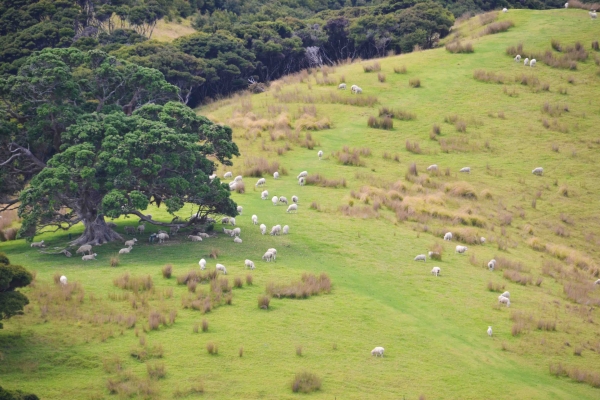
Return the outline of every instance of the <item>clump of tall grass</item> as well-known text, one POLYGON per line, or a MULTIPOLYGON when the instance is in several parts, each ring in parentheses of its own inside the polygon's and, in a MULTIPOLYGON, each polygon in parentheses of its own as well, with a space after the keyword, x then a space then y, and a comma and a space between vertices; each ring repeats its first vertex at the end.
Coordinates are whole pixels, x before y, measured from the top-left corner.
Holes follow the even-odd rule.
POLYGON ((164 364, 165 363, 157 363, 155 364, 147 364, 147 369, 148 375, 150 379, 157 380, 162 379, 166 377, 166 368, 164 364))
POLYGON ((162 269, 162 274, 164 278, 169 279, 171 278, 172 274, 173 268, 171 264, 166 264, 162 269))
POLYGON ((306 178, 306 185, 312 185, 324 187, 334 187, 332 188, 346 187, 347 183, 345 178, 335 179, 328 179, 323 176, 319 174, 312 175, 308 175, 306 178))
POLYGON ((372 64, 368 65, 363 65, 363 69, 365 73, 376 72, 377 72, 381 71, 381 67, 380 63, 376 61, 372 64))
POLYGON ((306 298, 323 293, 329 293, 331 290, 332 284, 328 274, 322 273, 318 276, 312 274, 304 273, 299 281, 294 281, 287 285, 279 285, 271 282, 267 285, 266 292, 272 296, 288 298, 306 298))
POLYGON ((416 114, 402 109, 394 109, 386 107, 381 107, 379 110, 379 117, 383 117, 387 116, 387 117, 396 119, 401 120, 412 120, 416 119, 416 114))
POLYGON ((334 155, 338 162, 344 165, 363 166, 365 165, 364 161, 361 158, 361 156, 370 156, 372 151, 368 148, 361 148, 359 149, 355 148, 351 149, 347 146, 344 146, 342 151, 337 151, 334 155))
POLYGON ((471 42, 464 44, 462 42, 458 41, 454 41, 447 44, 446 44, 445 48, 448 52, 453 53, 472 53, 474 52, 474 48, 471 42))
POLYGON ((377 118, 371 115, 368 119, 368 126, 372 128, 379 129, 388 130, 392 130, 393 128, 393 120, 388 116, 386 116, 382 118, 377 118))
POLYGON ((292 382, 291 386, 293 393, 308 393, 320 390, 321 388, 321 380, 316 374, 308 372, 302 372, 296 374, 292 382))
POLYGON ((208 342, 206 346, 206 347, 208 354, 213 355, 218 355, 218 345, 213 342, 208 342))
MULTIPOLYGON (((561 376, 568 377, 573 380, 578 382, 585 383, 591 386, 596 388, 600 388, 600 373, 596 371, 588 371, 581 369, 578 367, 572 367, 564 366, 560 363, 556 364, 550 364, 549 366, 550 374, 554 375, 558 377, 561 376)), ((568 3, 571 4, 572 0, 568 3)))
POLYGON ((503 273, 503 277, 521 285, 525 286, 529 284, 530 286, 532 283, 532 277, 527 275, 521 275, 519 272, 510 270, 504 270, 503 273))
POLYGON ((411 78, 409 81, 409 86, 413 88, 417 88, 421 87, 421 82, 419 78, 411 78))
POLYGON ((280 165, 278 161, 269 161, 261 157, 250 157, 244 160, 244 168, 243 176, 259 177, 257 178, 263 177, 264 174, 271 175, 275 172, 279 171, 280 165))
POLYGON ((258 297, 258 307, 261 309, 268 309, 270 304, 270 297, 266 295, 262 295, 258 297))
POLYGON ((473 78, 478 81, 484 82, 488 82, 499 84, 503 84, 507 82, 507 80, 505 76, 501 74, 490 71, 486 71, 481 69, 478 69, 473 72, 473 78))
POLYGON ((153 283, 152 279, 150 275, 137 277, 132 277, 129 273, 125 273, 125 274, 118 277, 113 280, 113 284, 121 289, 130 290, 134 292, 147 291, 153 289, 153 283))
POLYGON ((495 292, 504 292, 505 288, 505 285, 500 283, 495 283, 491 281, 489 281, 487 285, 487 289, 490 291, 495 292))
POLYGON ((403 65, 399 67, 394 67, 394 73, 399 74, 405 74, 407 73, 407 69, 405 65, 403 65))
POLYGON ((510 28, 514 26, 514 22, 510 20, 504 20, 502 21, 494 22, 486 26, 484 30, 482 31, 481 35, 488 35, 495 34, 507 31, 510 28))
POLYGON ((406 150, 412 153, 416 154, 420 154, 423 152, 422 151, 418 142, 415 142, 417 141, 411 143, 408 139, 405 144, 405 146, 406 150))
POLYGON ((386 78, 385 74, 379 73, 378 74, 378 78, 379 82, 384 83, 386 80, 386 78))
POLYGON ((553 117, 557 117, 562 115, 564 111, 565 112, 569 112, 569 108, 568 104, 564 103, 564 104, 557 103, 553 105, 552 106, 549 102, 545 102, 542 107, 542 112, 549 115, 553 117))

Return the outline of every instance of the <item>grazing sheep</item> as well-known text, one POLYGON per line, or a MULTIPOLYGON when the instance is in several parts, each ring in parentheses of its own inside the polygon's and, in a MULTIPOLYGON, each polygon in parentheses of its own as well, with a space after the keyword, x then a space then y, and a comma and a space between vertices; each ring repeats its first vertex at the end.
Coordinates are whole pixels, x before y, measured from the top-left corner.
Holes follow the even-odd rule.
POLYGON ((119 250, 119 254, 129 254, 132 249, 132 247, 126 247, 128 248, 123 248, 119 250))
POLYGON ((135 237, 134 239, 126 241, 125 241, 124 245, 128 247, 132 247, 137 241, 137 240, 135 237))
POLYGON ((428 166, 426 170, 429 171, 436 171, 438 170, 438 166, 435 164, 428 166))
POLYGON ((193 242, 200 242, 202 241, 202 237, 195 235, 188 235, 188 239, 189 239, 193 242))
POLYGON ((506 13, 508 11, 507 8, 503 8, 502 11, 504 13, 506 13))
POLYGON ((489 261, 487 265, 489 270, 492 271, 495 269, 496 261, 497 260, 493 259, 489 261))
POLYGON ((169 234, 173 235, 174 237, 177 234, 180 229, 180 226, 176 225, 178 226, 175 226, 169 227, 169 234))
POLYGON ((224 174, 224 178, 231 178, 233 176, 232 173, 233 172, 227 172, 224 174))
POLYGON ((241 206, 237 206, 237 210, 238 214, 239 214, 241 215, 243 211, 243 207, 241 206))
POLYGON ((222 272, 223 274, 227 274, 227 271, 225 266, 221 264, 216 264, 216 270, 222 272))
POLYGON ((126 234, 135 234, 136 232, 136 228, 131 226, 125 226, 124 230, 126 234))
POLYGON ((525 58, 524 60, 524 64, 525 66, 529 65, 529 58, 525 58))
POLYGON ((296 211, 296 213, 298 208, 297 204, 290 204, 292 205, 288 205, 290 206, 288 207, 286 212, 289 213, 292 211, 296 211))
POLYGON ((288 225, 284 225, 282 230, 283 234, 288 234, 289 232, 289 227, 288 225))
POLYGON ((298 202, 298 197, 294 195, 292 197, 292 202, 297 204, 298 202))
POLYGON ((252 270, 256 269, 255 268, 255 264, 250 260, 246 259, 245 262, 245 266, 246 268, 250 268, 252 270))
POLYGON ((261 194, 261 198, 262 200, 266 200, 268 198, 268 194, 269 195, 267 190, 263 191, 261 194))
POLYGON ((594 11, 590 13, 591 18, 593 19, 597 19, 597 13, 594 11))
POLYGON ((256 225, 258 224, 258 217, 256 215, 252 215, 251 219, 252 219, 253 224, 256 225))
POLYGON ((233 181, 234 182, 230 182, 229 185, 230 191, 232 191, 236 190, 237 184, 237 182, 233 181))
POLYGON ((221 221, 222 223, 222 225, 229 224, 229 217, 223 217, 221 221))
POLYGON ((233 236, 233 230, 228 229, 224 228, 223 229, 223 233, 224 233, 230 236, 233 236))
POLYGON ((62 286, 66 286, 67 284, 67 277, 63 275, 63 276, 60 277, 59 281, 62 286))
POLYGON ((345 90, 346 90, 346 85, 345 83, 341 83, 340 85, 339 83, 338 89, 345 90))
POLYGON ((500 295, 507 298, 510 298, 510 293, 507 291, 505 291, 505 292, 500 295))
POLYGON ((279 174, 277 171, 273 173, 273 177, 274 179, 278 179, 279 178, 279 174))
POLYGON ((453 237, 453 236, 451 232, 447 232, 444 236, 443 240, 444 239, 446 241, 451 241, 453 237))
POLYGON ((304 186, 306 181, 305 177, 302 177, 298 179, 298 183, 300 186, 304 186))
POLYGON ((520 62, 521 59, 521 55, 516 55, 516 57, 514 59, 515 62, 520 62))
POLYGON ((540 176, 544 175, 543 174, 543 168, 541 167, 536 167, 536 168, 532 170, 532 174, 540 176))
POLYGON ((481 244, 485 244, 486 240, 486 238, 484 237, 480 237, 480 242, 481 244))
POLYGON ((423 254, 419 254, 421 255, 417 255, 414 259, 414 261, 421 261, 426 262, 426 256, 423 254))
POLYGON ((357 85, 352 85, 351 87, 351 91, 353 91, 355 88, 359 88, 358 87, 357 85))
POLYGON ((273 255, 273 259, 276 260, 277 252, 278 251, 274 248, 270 248, 267 251, 267 252, 271 252, 273 255))
POLYGON ((236 236, 240 236, 241 234, 241 228, 237 227, 232 230, 232 235, 236 236))
POLYGON ((493 332, 492 331, 492 327, 490 326, 488 326, 487 332, 488 336, 492 337, 493 332))
POLYGON ((323 151, 321 150, 318 151, 318 156, 320 160, 322 159, 323 155, 323 151))
POLYGON ((43 240, 39 242, 32 242, 30 246, 31 247, 39 248, 43 248, 45 247, 44 242, 44 240, 43 240))
POLYGON ((242 182, 243 178, 241 175, 239 175, 235 177, 234 180, 236 182, 242 182))
POLYGON ((469 175, 471 171, 470 167, 465 167, 461 168, 459 172, 464 173, 469 173, 469 175))
POLYGON ((599 279, 595 281, 594 284, 596 285, 600 285, 600 279, 599 279))
POLYGON ((362 88, 361 88, 357 86, 355 86, 351 92, 351 93, 356 94, 362 94, 362 88))
POLYGON ((234 238, 234 242, 237 243, 242 243, 242 239, 237 236, 235 237, 234 238))
POLYGON ((432 274, 436 276, 439 276, 441 272, 441 269, 438 267, 434 267, 431 271, 432 274))
POLYGON ((235 226, 236 224, 236 219, 232 217, 230 217, 229 220, 230 225, 235 226))
POLYGON ((286 197, 282 196, 279 197, 279 202, 283 203, 287 205, 288 203, 288 201, 286 197))
POLYGON ((535 60, 537 59, 532 59, 530 62, 530 67, 534 67, 535 66, 537 61, 535 60))
POLYGON ((380 357, 378 356, 383 357, 384 353, 384 348, 382 347, 376 347, 371 351, 371 355, 373 356, 380 357))
POLYGON ((199 262, 199 265, 201 270, 205 270, 206 266, 206 260, 202 258, 199 262))
POLYGON ((266 229, 267 229, 266 225, 262 224, 260 226, 261 234, 264 235, 266 234, 266 229))
POLYGON ((308 172, 306 171, 302 171, 297 177, 298 180, 299 178, 308 176, 308 172))
POLYGON ((510 299, 501 295, 498 298, 498 302, 501 304, 506 304, 506 307, 509 307, 510 305, 510 299))
POLYGON ((262 186, 266 184, 266 179, 264 178, 260 178, 255 185, 256 186, 262 186))
POLYGON ((163 243, 164 241, 169 239, 169 235, 166 233, 159 233, 157 236, 158 240, 159 238, 159 243, 163 243))
POLYGON ((137 226, 137 231, 139 234, 143 234, 145 230, 145 226, 144 224, 137 226))
POLYGON ((271 230, 270 235, 275 236, 273 235, 278 235, 279 233, 279 229, 280 231, 279 225, 275 225, 277 226, 273 226, 271 230))
POLYGON ((272 202, 274 206, 277 206, 279 202, 279 198, 277 196, 273 196, 272 198, 272 202))
POLYGON ((82 258, 83 261, 94 260, 95 260, 97 255, 95 252, 94 254, 88 255, 84 255, 82 258))
POLYGON ((456 253, 462 254, 466 252, 468 248, 465 246, 457 245, 456 248, 456 253))
POLYGON ((568 2, 566 3, 565 3, 564 7, 567 8, 568 8, 569 4, 568 2))
POLYGON ((268 251, 262 256, 262 259, 268 262, 272 261, 274 258, 274 254, 268 251))
POLYGON ((76 249, 76 254, 82 254, 86 253, 91 254, 92 246, 90 245, 81 245, 77 251, 76 249))

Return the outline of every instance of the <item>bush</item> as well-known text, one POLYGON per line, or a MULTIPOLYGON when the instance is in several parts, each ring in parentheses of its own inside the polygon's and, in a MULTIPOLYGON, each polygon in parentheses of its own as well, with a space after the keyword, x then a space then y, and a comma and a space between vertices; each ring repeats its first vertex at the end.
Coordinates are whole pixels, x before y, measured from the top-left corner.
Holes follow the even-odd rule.
POLYGON ((470 42, 463 45, 460 41, 457 41, 453 42, 447 43, 445 47, 448 52, 453 53, 473 53, 474 51, 473 45, 470 42))
POLYGON ((166 264, 162 269, 162 274, 164 278, 169 279, 173 276, 172 275, 173 268, 171 264, 166 264))
POLYGON ((296 374, 292 382, 292 391, 295 393, 301 392, 302 393, 308 393, 320 390, 321 388, 321 379, 316 375, 312 373, 308 372, 302 372, 296 374))
POLYGON ((382 71, 381 70, 381 64, 380 66, 379 62, 374 62, 373 64, 369 65, 363 65, 363 69, 365 73, 376 72, 382 71))
POLYGON ((378 78, 379 82, 384 83, 386 80, 386 78, 385 74, 379 73, 378 74, 378 78))
POLYGON ((417 88, 421 87, 421 83, 419 78, 411 78, 409 81, 409 86, 413 88, 417 88))
POLYGON ((263 295, 262 295, 258 297, 258 307, 261 309, 267 309, 269 308, 270 300, 269 296, 263 295))
POLYGON ((372 128, 378 129, 389 130, 393 129, 393 120, 388 116, 386 116, 382 118, 377 118, 373 116, 370 116, 368 120, 368 126, 372 128))
POLYGON ((147 364, 147 371, 150 378, 150 379, 157 380, 162 379, 166 377, 166 368, 164 364, 165 363, 159 363, 153 365, 147 364))
POLYGON ((212 342, 208 342, 206 346, 207 352, 211 355, 218 355, 218 345, 212 342))
POLYGON ((407 69, 404 65, 400 67, 394 67, 394 73, 399 74, 405 74, 407 73, 407 69))

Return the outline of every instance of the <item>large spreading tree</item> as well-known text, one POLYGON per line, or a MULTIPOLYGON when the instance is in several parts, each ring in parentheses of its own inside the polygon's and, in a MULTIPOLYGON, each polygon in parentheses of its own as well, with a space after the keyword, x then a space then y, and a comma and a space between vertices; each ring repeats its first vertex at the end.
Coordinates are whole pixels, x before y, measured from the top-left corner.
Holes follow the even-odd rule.
POLYGON ((28 298, 16 289, 29 285, 33 279, 33 275, 20 265, 12 265, 4 253, 0 253, 0 329, 3 328, 2 320, 6 320, 13 316, 23 314, 23 309, 29 302, 28 298))
POLYGON ((100 244, 121 238, 105 223, 105 217, 115 218, 124 215, 136 215, 150 223, 166 226, 171 224, 153 220, 142 213, 150 204, 164 205, 174 216, 187 202, 196 206, 194 217, 178 224, 190 225, 202 221, 211 213, 236 215, 236 204, 231 200, 228 186, 210 178, 217 162, 231 166, 231 157, 240 155, 230 128, 212 123, 176 100, 179 88, 168 83, 159 71, 123 61, 97 50, 85 52, 72 48, 68 49, 46 49, 29 57, 16 75, 0 80, 0 201, 3 209, 18 206, 23 222, 20 232, 21 236, 32 236, 43 228, 68 229, 81 221, 86 230, 73 244, 100 244))

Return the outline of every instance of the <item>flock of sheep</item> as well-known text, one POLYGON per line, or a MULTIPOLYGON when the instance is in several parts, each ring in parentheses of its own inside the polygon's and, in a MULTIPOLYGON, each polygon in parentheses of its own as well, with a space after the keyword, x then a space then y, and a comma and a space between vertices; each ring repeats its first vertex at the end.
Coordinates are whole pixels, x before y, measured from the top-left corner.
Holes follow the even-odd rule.
MULTIPOLYGON (((590 9, 589 14, 592 19, 596 19, 597 17, 597 15, 596 10, 591 10, 590 9)), ((564 7, 567 8, 569 7, 569 3, 567 3, 569 2, 565 3, 564 7)))

